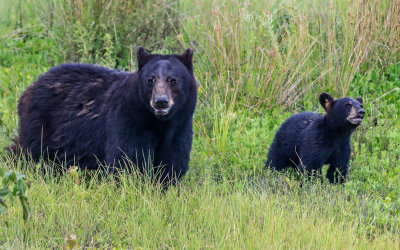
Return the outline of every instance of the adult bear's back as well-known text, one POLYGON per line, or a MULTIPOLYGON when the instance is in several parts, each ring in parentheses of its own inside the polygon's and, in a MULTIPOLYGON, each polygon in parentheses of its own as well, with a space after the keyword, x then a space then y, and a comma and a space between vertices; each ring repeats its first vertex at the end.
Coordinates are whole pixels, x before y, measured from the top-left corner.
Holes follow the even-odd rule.
POLYGON ((106 100, 111 86, 123 84, 125 80, 133 74, 86 64, 64 64, 52 68, 45 74, 41 75, 37 81, 28 87, 21 97, 18 107, 18 113, 20 117, 20 131, 18 141, 19 146, 23 148, 29 148, 34 160, 38 160, 44 151, 48 151, 50 157, 66 154, 66 159, 70 159, 69 155, 80 155, 80 159, 70 160, 69 165, 75 164, 71 161, 82 162, 87 166, 96 165, 96 160, 92 155, 104 156, 104 149, 100 146, 105 139, 104 118, 107 107, 106 100), (96 143, 92 143, 95 138, 96 143))

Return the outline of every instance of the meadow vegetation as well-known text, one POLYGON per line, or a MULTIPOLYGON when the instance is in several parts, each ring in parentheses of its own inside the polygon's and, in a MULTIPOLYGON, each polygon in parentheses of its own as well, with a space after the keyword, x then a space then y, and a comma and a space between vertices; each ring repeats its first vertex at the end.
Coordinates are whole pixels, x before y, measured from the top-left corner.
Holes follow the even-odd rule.
MULTIPOLYGON (((2 0, 0 6, 0 169, 3 176, 9 170, 24 173, 25 177, 14 173, 16 181, 23 178, 30 188, 18 183, 30 206, 30 220, 24 220, 24 209, 10 192, 0 198, 6 207, 0 217, 0 246, 7 248, 111 247, 122 248, 301 248, 398 248, 400 243, 400 50, 400 2, 387 0, 326 1, 296 0, 279 1, 165 0, 146 1, 100 0, 48 0, 2 0), (113 68, 136 71, 135 48, 140 45, 155 53, 181 53, 187 47, 195 48, 194 68, 199 87, 198 104, 194 119, 194 139, 189 172, 179 186, 162 193, 159 188, 139 176, 123 175, 118 186, 110 175, 100 178, 101 173, 72 170, 57 178, 49 174, 51 165, 9 160, 5 149, 17 134, 18 120, 16 109, 18 99, 26 87, 52 66, 65 62, 93 63, 113 68), (301 178, 293 171, 274 173, 263 170, 268 148, 280 124, 293 113, 305 110, 324 113, 318 102, 318 95, 325 91, 336 97, 363 97, 366 114, 365 121, 353 136, 351 166, 347 181, 344 185, 330 185, 326 181, 313 180, 300 186, 301 178)), ((0 186, 0 196, 4 187, 12 184, 3 182, 0 186)))

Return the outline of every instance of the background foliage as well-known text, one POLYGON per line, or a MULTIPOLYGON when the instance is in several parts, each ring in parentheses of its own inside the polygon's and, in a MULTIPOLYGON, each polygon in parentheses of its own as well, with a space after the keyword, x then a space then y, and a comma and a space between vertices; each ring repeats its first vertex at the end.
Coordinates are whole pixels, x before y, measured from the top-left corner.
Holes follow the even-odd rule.
POLYGON ((0 0, 0 148, 5 149, 17 133, 18 121, 16 110, 18 98, 26 87, 52 66, 66 61, 93 63, 123 70, 136 71, 135 50, 138 44, 156 53, 182 53, 187 46, 195 49, 195 75, 199 84, 199 100, 194 119, 195 134, 190 169, 179 189, 174 187, 164 194, 146 181, 138 181, 139 176, 125 176, 118 188, 111 178, 95 178, 100 173, 83 173, 74 169, 59 178, 42 174, 52 166, 10 160, 2 149, 0 167, 25 173, 27 182, 32 186, 28 191, 21 183, 31 209, 31 221, 23 221, 23 207, 17 204, 9 205, 0 219, 0 245, 9 248, 99 247, 144 248, 186 247, 245 248, 286 247, 317 248, 393 248, 399 246, 400 209, 400 124, 399 120, 400 76, 400 1, 339 0, 233 1, 211 0, 180 1, 64 0, 0 0), (365 122, 353 136, 351 168, 346 185, 334 186, 315 180, 300 187, 298 176, 292 171, 282 174, 262 170, 269 146, 280 124, 293 113, 306 110, 322 113, 317 97, 323 90, 335 96, 363 97, 367 112, 365 122))

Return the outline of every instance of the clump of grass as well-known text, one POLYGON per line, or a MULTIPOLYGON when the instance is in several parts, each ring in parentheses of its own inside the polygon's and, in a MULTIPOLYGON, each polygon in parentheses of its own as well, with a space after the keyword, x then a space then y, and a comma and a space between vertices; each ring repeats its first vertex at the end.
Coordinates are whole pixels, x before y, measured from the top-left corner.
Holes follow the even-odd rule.
POLYGON ((21 2, 14 8, 10 8, 17 17, 15 21, 23 34, 24 29, 31 28, 32 23, 37 33, 42 33, 44 39, 50 38, 54 42, 51 48, 63 62, 67 61, 102 64, 111 67, 133 69, 137 63, 130 60, 139 44, 148 49, 169 52, 178 48, 177 43, 173 38, 175 34, 175 29, 180 29, 176 17, 178 2, 174 1, 147 1, 141 0, 133 1, 111 0, 96 0, 84 1, 80 0, 64 1, 45 1, 30 0, 21 2))
POLYGON ((176 44, 169 37, 174 35, 174 25, 177 26, 176 19, 169 17, 174 16, 176 7, 176 2, 172 1, 154 1, 152 2, 140 0, 136 1, 105 0, 87 1, 75 0, 64 2, 49 2, 45 4, 45 9, 50 11, 47 16, 42 14, 45 18, 43 23, 60 46, 58 51, 64 51, 63 56, 64 60, 80 61, 85 62, 101 62, 107 60, 106 65, 112 67, 134 67, 134 65, 129 65, 129 60, 138 45, 142 45, 151 50, 156 49, 163 49, 168 51, 172 48, 176 48, 176 44), (62 34, 70 34, 67 38, 62 34))

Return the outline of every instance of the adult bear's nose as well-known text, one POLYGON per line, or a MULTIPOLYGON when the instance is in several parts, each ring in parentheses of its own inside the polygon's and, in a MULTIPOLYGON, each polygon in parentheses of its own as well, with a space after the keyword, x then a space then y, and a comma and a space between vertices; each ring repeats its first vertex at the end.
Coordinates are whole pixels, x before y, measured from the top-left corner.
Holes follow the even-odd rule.
POLYGON ((357 115, 361 116, 359 117, 364 117, 365 111, 364 109, 361 109, 357 111, 357 115))
POLYGON ((157 109, 161 109, 166 108, 168 107, 168 103, 169 101, 167 96, 166 95, 162 95, 160 96, 156 96, 154 100, 156 110, 157 109))

